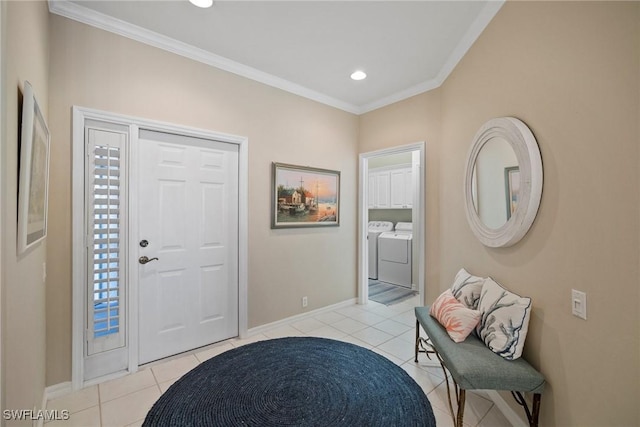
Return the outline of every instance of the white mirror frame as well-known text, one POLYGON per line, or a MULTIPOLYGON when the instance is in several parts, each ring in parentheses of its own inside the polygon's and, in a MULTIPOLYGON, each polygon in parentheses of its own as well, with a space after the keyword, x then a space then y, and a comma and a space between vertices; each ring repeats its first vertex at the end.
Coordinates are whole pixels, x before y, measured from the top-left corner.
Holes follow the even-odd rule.
POLYGON ((478 131, 475 136, 467 158, 464 186, 466 212, 468 221, 473 232, 482 243, 489 247, 509 247, 521 240, 530 228, 537 214, 541 198, 543 181, 543 172, 541 156, 536 139, 527 125, 518 119, 511 117, 502 117, 489 120, 478 131), (475 209, 472 184, 474 167, 479 153, 484 145, 493 138, 501 138, 509 142, 516 155, 520 170, 520 197, 517 208, 506 223, 502 226, 496 229, 489 228, 483 223, 475 209))

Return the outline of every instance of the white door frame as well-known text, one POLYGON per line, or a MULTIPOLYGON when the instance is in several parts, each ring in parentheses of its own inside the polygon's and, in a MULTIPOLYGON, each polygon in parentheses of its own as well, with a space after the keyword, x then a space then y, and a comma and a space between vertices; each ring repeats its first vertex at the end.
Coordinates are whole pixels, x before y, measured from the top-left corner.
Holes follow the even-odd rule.
MULTIPOLYGON (((2 331, 4 326, 2 320, 4 316, 2 312, 4 287, 3 258, 3 249, 5 242, 6 234, 4 231, 4 224, 3 201, 6 195, 3 189, 3 172, 0 172, 0 270, 0 411, 4 411, 4 381, 3 374, 5 366, 3 346, 2 331)), ((4 156, 6 132, 6 102, 4 94, 5 76, 5 57, 4 46, 6 23, 6 2, 1 2, 0 7, 0 139, 1 143, 0 152, 0 164, 3 170, 5 170, 4 156)))
POLYGON ((359 154, 359 201, 358 210, 360 220, 358 230, 358 304, 368 304, 368 258, 367 254, 368 248, 367 238, 368 234, 368 185, 369 159, 396 154, 411 152, 415 152, 412 161, 413 197, 413 203, 412 214, 414 249, 417 249, 419 262, 418 271, 418 288, 420 301, 424 301, 425 270, 425 184, 426 146, 425 141, 359 154))
MULTIPOLYGON (((238 187, 239 192, 238 209, 238 326, 240 338, 246 337, 248 326, 248 140, 244 137, 135 117, 111 113, 82 107, 73 106, 72 170, 72 388, 76 390, 88 385, 107 379, 108 377, 90 381, 84 381, 84 362, 85 305, 84 288, 86 284, 85 259, 85 204, 84 197, 85 167, 85 140, 84 129, 86 120, 96 120, 128 126, 130 146, 129 153, 129 194, 130 200, 136 200, 137 194, 137 144, 139 129, 147 129, 219 141, 238 145, 239 176, 238 187)), ((128 372, 135 372, 138 368, 138 285, 137 270, 131 268, 127 276, 128 290, 128 322, 127 326, 128 372)), ((129 247, 135 247, 137 235, 137 209, 135 203, 131 203, 129 213, 129 247)), ((136 251, 130 251, 127 265, 136 266, 136 251)), ((113 374, 118 377, 124 373, 113 374)))

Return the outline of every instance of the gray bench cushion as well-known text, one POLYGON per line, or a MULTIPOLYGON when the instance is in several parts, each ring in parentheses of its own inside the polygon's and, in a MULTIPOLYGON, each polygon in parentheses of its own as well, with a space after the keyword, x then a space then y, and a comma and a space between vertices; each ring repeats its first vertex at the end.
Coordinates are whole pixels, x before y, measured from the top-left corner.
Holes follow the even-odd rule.
POLYGON ((416 318, 422 326, 456 382, 462 389, 469 390, 477 389, 494 390, 502 390, 537 393, 543 393, 545 378, 522 358, 511 361, 505 359, 491 351, 472 333, 462 343, 455 343, 436 319, 430 316, 428 306, 415 308, 416 318))

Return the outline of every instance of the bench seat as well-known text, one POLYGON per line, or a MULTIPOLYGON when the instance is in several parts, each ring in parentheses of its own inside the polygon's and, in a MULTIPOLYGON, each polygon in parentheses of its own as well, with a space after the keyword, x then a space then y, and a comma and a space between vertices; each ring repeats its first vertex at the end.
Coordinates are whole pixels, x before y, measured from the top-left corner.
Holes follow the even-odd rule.
MULTIPOLYGON (((513 392, 517 402, 524 406, 531 425, 537 425, 540 394, 544 391, 545 381, 544 377, 525 360, 521 358, 511 361, 503 358, 489 349, 473 332, 462 342, 456 343, 451 339, 443 326, 429 314, 429 306, 414 308, 417 321, 416 342, 416 363, 419 350, 418 346, 421 341, 435 351, 444 367, 449 371, 454 381, 461 390, 504 390, 513 392), (534 393, 534 413, 530 414, 521 393, 534 393), (421 339, 418 332, 421 325, 428 336, 427 340, 421 339)), ((464 394, 462 394, 462 402, 459 401, 458 422, 454 421, 456 425, 461 425, 464 408, 464 394)))

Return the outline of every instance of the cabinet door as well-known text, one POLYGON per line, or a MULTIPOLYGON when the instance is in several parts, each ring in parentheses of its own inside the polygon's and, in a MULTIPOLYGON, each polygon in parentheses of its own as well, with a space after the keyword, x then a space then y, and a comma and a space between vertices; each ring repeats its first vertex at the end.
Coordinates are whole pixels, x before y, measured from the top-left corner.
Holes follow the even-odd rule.
POLYGON ((412 176, 412 172, 410 168, 404 168, 402 169, 394 170, 390 172, 390 195, 391 199, 390 208, 411 208, 412 206, 413 193, 412 176))
POLYGON ((390 172, 380 172, 375 174, 376 189, 375 200, 375 208, 390 208, 390 172))
POLYGON ((368 192, 367 201, 368 207, 369 209, 374 208, 375 208, 376 198, 376 182, 375 175, 373 174, 369 174, 368 177, 368 192))
POLYGON ((410 168, 405 170, 405 175, 404 173, 405 181, 405 185, 404 189, 405 201, 404 199, 405 208, 412 208, 413 202, 413 188, 412 169, 410 168))
POLYGON ((394 170, 390 172, 390 208, 405 208, 406 206, 405 196, 406 190, 405 170, 401 169, 402 170, 394 170))

